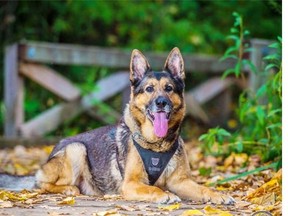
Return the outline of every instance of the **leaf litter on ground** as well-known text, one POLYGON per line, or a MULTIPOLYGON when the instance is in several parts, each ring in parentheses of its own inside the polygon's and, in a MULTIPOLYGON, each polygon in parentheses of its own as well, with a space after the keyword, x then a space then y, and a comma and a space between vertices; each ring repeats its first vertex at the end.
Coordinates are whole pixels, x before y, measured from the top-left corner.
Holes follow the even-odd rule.
MULTIPOLYGON (((235 198, 236 204, 232 206, 214 205, 209 204, 203 205, 193 202, 188 202, 188 206, 191 205, 191 209, 179 204, 163 205, 156 208, 149 207, 149 204, 142 203, 122 204, 117 204, 118 201, 126 201, 119 195, 106 195, 102 197, 90 197, 89 199, 101 200, 109 202, 114 200, 116 204, 106 211, 98 212, 94 212, 94 215, 116 215, 120 212, 126 212, 143 211, 151 215, 161 213, 165 213, 182 210, 182 215, 211 215, 214 210, 216 215, 235 215, 250 214, 254 212, 263 210, 271 212, 274 215, 281 215, 282 199, 282 169, 277 172, 272 169, 261 170, 239 178, 231 180, 218 185, 219 181, 247 172, 257 169, 263 165, 258 155, 252 155, 232 153, 228 158, 209 156, 205 156, 198 145, 193 142, 186 143, 187 153, 191 168, 191 174, 195 180, 200 184, 207 185, 216 184, 212 189, 230 195, 235 198), (145 207, 137 208, 141 205, 145 207)), ((12 149, 0 149, 0 172, 21 175, 33 175, 47 159, 54 146, 30 147, 17 146, 12 149)), ((32 206, 49 200, 62 207, 75 205, 77 199, 86 200, 88 196, 66 197, 62 195, 54 195, 42 194, 40 190, 15 192, 10 191, 0 190, 0 209, 17 207, 32 206)))

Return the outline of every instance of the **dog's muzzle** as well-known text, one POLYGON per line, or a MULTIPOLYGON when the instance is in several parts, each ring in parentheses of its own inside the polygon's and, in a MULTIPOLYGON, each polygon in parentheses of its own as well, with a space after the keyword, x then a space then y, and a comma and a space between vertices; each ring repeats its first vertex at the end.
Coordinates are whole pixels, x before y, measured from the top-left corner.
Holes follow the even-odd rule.
POLYGON ((148 117, 153 124, 155 136, 162 138, 166 136, 168 131, 168 124, 170 117, 172 107, 171 105, 171 101, 167 98, 163 96, 160 96, 154 100, 149 107, 148 106, 147 113, 148 117))

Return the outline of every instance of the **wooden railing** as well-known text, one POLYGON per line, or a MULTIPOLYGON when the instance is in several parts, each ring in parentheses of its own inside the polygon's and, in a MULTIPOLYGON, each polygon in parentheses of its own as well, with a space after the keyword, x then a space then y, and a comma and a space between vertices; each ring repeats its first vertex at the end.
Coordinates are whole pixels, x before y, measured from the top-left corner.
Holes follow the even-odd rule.
MULTIPOLYGON (((87 46, 38 42, 23 42, 7 46, 5 51, 4 68, 5 73, 4 77, 5 107, 5 137, 40 137, 56 128, 64 121, 74 117, 83 112, 87 112, 92 116, 97 116, 101 118, 95 111, 91 109, 95 104, 93 101, 102 101, 120 92, 122 92, 129 87, 129 76, 128 72, 131 52, 125 50, 87 46), (96 84, 100 90, 87 95, 81 96, 80 89, 69 80, 44 64, 96 66, 100 66, 124 70, 113 73, 111 76, 101 80, 96 84), (63 99, 63 103, 56 105, 40 114, 34 118, 25 122, 24 117, 25 113, 23 108, 24 100, 24 77, 29 78, 63 99)), ((227 116, 229 101, 228 87, 236 81, 232 79, 227 79, 223 80, 219 77, 225 69, 233 67, 235 62, 232 60, 220 62, 218 57, 214 56, 196 55, 184 55, 185 67, 186 73, 198 72, 210 74, 214 76, 185 94, 187 106, 187 113, 196 116, 205 122, 211 121, 206 113, 200 105, 205 103, 217 95, 223 94, 220 104, 223 111, 223 117, 227 116)), ((255 39, 250 42, 255 49, 252 53, 251 60, 260 68, 263 54, 263 48, 267 47, 268 41, 255 39)), ((167 53, 144 52, 148 59, 154 70, 162 69, 167 53)), ((258 77, 251 73, 248 85, 251 89, 255 89, 259 83, 258 77)), ((119 118, 120 114, 111 109, 111 114, 119 118)))

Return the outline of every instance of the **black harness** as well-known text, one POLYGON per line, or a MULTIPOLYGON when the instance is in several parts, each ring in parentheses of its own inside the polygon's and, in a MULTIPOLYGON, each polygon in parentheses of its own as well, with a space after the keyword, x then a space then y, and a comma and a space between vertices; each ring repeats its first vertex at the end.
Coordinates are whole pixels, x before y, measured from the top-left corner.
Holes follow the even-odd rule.
POLYGON ((155 152, 151 150, 143 148, 133 139, 133 142, 141 158, 148 176, 149 182, 150 185, 154 185, 155 183, 161 175, 170 160, 176 151, 178 147, 178 138, 175 142, 170 150, 166 152, 155 152))

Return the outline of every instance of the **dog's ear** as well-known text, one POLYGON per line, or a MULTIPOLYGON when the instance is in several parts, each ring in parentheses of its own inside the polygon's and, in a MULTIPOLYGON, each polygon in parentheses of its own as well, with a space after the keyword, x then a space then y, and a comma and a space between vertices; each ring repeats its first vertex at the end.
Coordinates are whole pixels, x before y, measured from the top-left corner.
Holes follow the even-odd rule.
POLYGON ((178 77, 182 79, 186 78, 185 77, 184 66, 184 62, 181 54, 179 49, 176 47, 172 49, 172 50, 168 56, 164 66, 164 70, 171 73, 174 77, 178 77))
POLYGON ((151 70, 151 68, 146 58, 145 57, 139 50, 135 49, 132 52, 130 66, 130 81, 133 83, 138 80, 141 80, 146 72, 150 70, 151 70))

